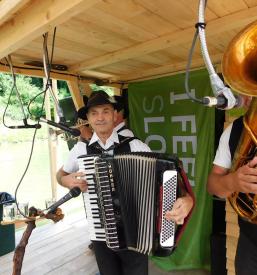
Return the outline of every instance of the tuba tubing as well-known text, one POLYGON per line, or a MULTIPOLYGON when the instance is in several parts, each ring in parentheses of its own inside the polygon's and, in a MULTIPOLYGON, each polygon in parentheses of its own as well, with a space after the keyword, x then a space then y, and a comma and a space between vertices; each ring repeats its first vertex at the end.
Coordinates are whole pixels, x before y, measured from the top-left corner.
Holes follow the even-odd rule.
MULTIPOLYGON (((237 148, 235 152, 232 164, 231 172, 236 171, 240 167, 246 164, 249 160, 249 153, 257 148, 257 144, 256 140, 257 134, 257 97, 254 97, 247 112, 244 116, 244 128, 241 135, 237 148)), ((257 196, 252 194, 243 194, 239 192, 234 192, 228 199, 231 205, 238 215, 243 218, 250 222, 257 224, 257 196)))
POLYGON ((236 170, 240 167, 245 164, 248 159, 248 155, 253 146, 257 146, 256 142, 257 132, 257 97, 254 97, 252 100, 248 110, 244 116, 244 128, 240 138, 239 143, 235 152, 231 170, 235 171, 236 170))

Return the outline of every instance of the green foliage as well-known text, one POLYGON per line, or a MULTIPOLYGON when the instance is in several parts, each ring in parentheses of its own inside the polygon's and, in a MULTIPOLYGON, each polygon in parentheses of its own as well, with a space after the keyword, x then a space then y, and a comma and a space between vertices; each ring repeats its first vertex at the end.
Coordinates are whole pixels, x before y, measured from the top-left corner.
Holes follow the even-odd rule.
MULTIPOLYGON (((2 115, 7 105, 8 105, 5 115, 5 119, 9 118, 17 121, 18 122, 25 118, 24 117, 23 111, 27 119, 35 119, 41 116, 44 116, 45 114, 44 110, 42 110, 42 105, 44 97, 43 92, 43 82, 42 78, 34 78, 22 75, 16 75, 16 82, 15 84, 11 74, 0 73, 0 111, 2 115), (18 93, 22 102, 22 107, 19 100, 18 93)), ((57 81, 58 95, 58 100, 65 98, 70 97, 70 92, 66 81, 57 81)), ((91 87, 93 91, 101 90, 105 90, 109 95, 113 95, 113 89, 109 87, 101 86, 97 86, 96 84, 92 84, 91 87)), ((54 107, 53 101, 50 96, 51 108, 51 113, 53 113, 54 107)))
POLYGON ((38 88, 42 90, 43 88, 43 79, 41 78, 32 77, 31 80, 32 85, 34 85, 38 87, 38 88))
POLYGON ((91 84, 90 86, 92 90, 92 92, 97 92, 99 90, 104 90, 109 96, 113 96, 114 94, 113 88, 112 87, 104 86, 99 86, 95 84, 91 84))
POLYGON ((12 85, 12 79, 10 75, 2 74, 0 72, 0 95, 1 97, 5 96, 7 92, 12 85))
MULTIPOLYGON (((16 86, 14 86, 14 82, 12 77, 10 74, 6 74, 0 73, 0 110, 3 114, 5 107, 10 101, 7 109, 6 116, 13 119, 20 120, 24 118, 23 113, 17 94, 17 89, 21 99, 24 111, 27 118, 35 119, 45 114, 44 109, 42 112, 43 92, 43 80, 40 78, 34 78, 26 76, 20 75, 16 75, 16 86), (10 93, 11 95, 9 100, 10 93)), ((70 93, 67 85, 65 81, 58 81, 57 86, 59 87, 58 92, 58 98, 61 99, 70 96, 70 93)), ((51 104, 52 108, 51 112, 53 112, 53 102, 51 99, 51 104)))
POLYGON ((58 98, 61 99, 65 98, 70 96, 70 92, 66 81, 57 81, 58 94, 58 98))
MULTIPOLYGON (((15 119, 21 119, 24 117, 19 99, 17 92, 18 91, 26 117, 29 117, 29 114, 27 110, 27 107, 31 99, 42 92, 42 90, 36 86, 32 84, 32 78, 27 76, 19 75, 16 76, 16 86, 14 83, 12 76, 8 74, 0 74, 0 103, 2 108, 8 105, 6 116, 15 119)), ((34 104, 32 104, 31 109, 31 114, 36 115, 40 112, 42 103, 42 96, 38 96, 40 97, 36 97, 34 104)))

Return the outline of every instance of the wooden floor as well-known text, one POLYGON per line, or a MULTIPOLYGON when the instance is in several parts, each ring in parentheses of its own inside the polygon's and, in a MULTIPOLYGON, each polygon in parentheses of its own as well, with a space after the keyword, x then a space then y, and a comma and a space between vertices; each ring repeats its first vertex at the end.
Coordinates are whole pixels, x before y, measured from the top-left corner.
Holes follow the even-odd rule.
MULTIPOLYGON (((53 275, 95 275, 98 271, 94 256, 94 254, 88 249, 89 241, 87 223, 83 209, 65 217, 64 220, 56 224, 50 223, 38 227, 34 229, 28 243, 23 263, 22 275, 42 275, 46 274, 53 275)), ((158 269, 150 263, 149 275, 176 275, 208 275, 208 272, 199 270, 179 272, 165 272, 158 269)), ((0 275, 8 275, 12 274, 12 261, 13 253, 8 254, 0 257, 0 275)), ((21 230, 16 233, 16 243, 18 243, 24 230, 21 230)))
MULTIPOLYGON (((78 213, 66 216, 63 221, 61 221, 55 224, 51 222, 47 224, 34 229, 28 243, 23 263, 22 274, 25 275, 40 275, 47 274, 55 275, 82 274, 95 275, 98 270, 93 253, 88 248, 89 242, 87 224, 84 212, 76 212, 78 213)), ((8 254, 0 257, 0 275, 10 275, 12 270, 12 261, 13 253, 8 254)), ((16 242, 19 242, 23 232, 23 229, 16 234, 16 242)))

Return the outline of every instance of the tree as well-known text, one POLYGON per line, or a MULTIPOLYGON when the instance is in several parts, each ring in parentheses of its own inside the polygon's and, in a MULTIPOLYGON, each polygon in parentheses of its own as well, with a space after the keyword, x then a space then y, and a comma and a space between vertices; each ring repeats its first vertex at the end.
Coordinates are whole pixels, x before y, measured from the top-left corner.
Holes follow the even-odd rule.
MULTIPOLYGON (((25 112, 26 118, 35 119, 41 116, 45 116, 44 110, 42 110, 42 103, 44 98, 43 89, 43 82, 42 78, 34 78, 22 75, 16 75, 16 86, 14 86, 14 81, 12 75, 4 73, 0 73, 0 110, 2 114, 8 105, 7 109, 6 116, 12 119, 19 120, 24 119, 23 113, 20 102, 17 95, 17 89, 20 96, 22 102, 22 106, 25 112)), ((57 81, 58 95, 58 99, 62 99, 70 96, 70 92, 66 81, 57 81)), ((112 88, 103 86, 98 86, 95 84, 91 84, 92 91, 96 91, 100 89, 106 91, 109 95, 113 95, 113 91, 112 88)), ((53 101, 52 104, 53 107, 53 101)))
POLYGON ((6 115, 13 119, 19 119, 23 118, 23 115, 20 102, 17 93, 18 92, 20 96, 22 102, 22 106, 27 117, 31 116, 31 114, 35 117, 39 115, 41 109, 43 97, 42 95, 36 97, 38 95, 43 91, 36 86, 32 84, 32 78, 27 76, 19 75, 16 76, 16 85, 14 85, 14 80, 10 74, 0 74, 0 99, 1 109, 4 110, 7 105, 7 109, 6 115), (31 104, 30 115, 27 109, 30 102, 35 96, 35 102, 31 104))
MULTIPOLYGON (((41 78, 34 78, 22 75, 16 75, 16 85, 14 88, 14 82, 12 76, 13 75, 0 73, 0 102, 1 114, 4 110, 8 103, 8 106, 6 116, 12 119, 18 120, 24 118, 19 100, 18 101, 17 90, 19 92, 23 107, 27 118, 34 119, 46 114, 42 109, 42 104, 44 96, 43 91, 43 82, 41 78)), ((58 81, 58 98, 64 98, 70 96, 70 93, 67 85, 65 81, 58 81)), ((52 104, 53 107, 53 101, 52 104)))

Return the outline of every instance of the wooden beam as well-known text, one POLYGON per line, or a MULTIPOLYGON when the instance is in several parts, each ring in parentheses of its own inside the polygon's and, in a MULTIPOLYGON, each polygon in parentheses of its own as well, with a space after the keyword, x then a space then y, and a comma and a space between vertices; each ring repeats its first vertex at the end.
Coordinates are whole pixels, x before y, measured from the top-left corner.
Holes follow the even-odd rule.
MULTIPOLYGON (((16 74, 27 75, 27 76, 43 78, 45 77, 45 74, 43 69, 35 69, 23 67, 16 65, 21 68, 14 68, 14 73, 16 74)), ((60 72, 52 71, 50 75, 51 77, 51 79, 62 80, 67 81, 76 79, 80 76, 74 74, 71 72, 60 72)), ((0 72, 9 73, 10 73, 10 68, 7 66, 1 65, 0 63, 0 72)), ((95 81, 92 77, 92 80, 88 79, 87 82, 92 83, 96 82, 95 81)))
POLYGON ((27 7, 21 10, 17 15, 0 27, 0 59, 10 54, 44 33, 49 31, 55 27, 87 9, 102 0, 54 0, 56 1, 48 0, 38 0, 36 1, 31 1, 31 4, 27 7))
POLYGON ((78 84, 82 97, 84 95, 88 96, 92 93, 92 89, 90 85, 91 84, 85 81, 79 81, 78 84))
POLYGON ((16 12, 27 4, 30 0, 4 0, 0 1, 0 25, 1 25, 12 17, 16 12))
MULTIPOLYGON (((92 75, 92 79, 89 78, 91 77, 85 76, 85 78, 89 77, 87 78, 89 79, 83 79, 83 75, 76 75, 72 72, 68 72, 68 71, 62 73, 60 72, 52 71, 50 75, 52 79, 68 81, 76 81, 77 79, 81 79, 79 80, 81 84, 86 83, 87 85, 90 84, 94 84, 96 80, 92 75)), ((21 68, 14 68, 14 73, 28 76, 35 77, 44 78, 45 76, 43 69, 35 69, 23 67, 22 69, 21 65, 15 65, 20 67, 21 68)), ((6 66, 0 64, 0 72, 6 73, 10 73, 10 67, 6 66)), ((106 86, 115 87, 120 87, 120 84, 112 82, 108 83, 106 83, 106 86)), ((110 74, 109 78, 113 78, 115 78, 112 74, 112 77, 110 74)))
MULTIPOLYGON (((93 70, 86 70, 81 72, 80 71, 81 75, 85 75, 89 77, 92 77, 98 79, 111 79, 116 77, 117 75, 109 73, 102 72, 93 70)), ((76 74, 76 72, 72 72, 76 74)))
POLYGON ((79 86, 78 79, 74 79, 74 80, 67 81, 68 86, 74 103, 75 107, 77 110, 81 107, 84 106, 82 95, 80 91, 79 86))
MULTIPOLYGON (((120 79, 114 79, 114 81, 129 82, 156 78, 161 77, 165 75, 168 75, 180 73, 185 71, 187 63, 187 61, 183 62, 173 64, 169 64, 162 66, 145 70, 136 71, 131 74, 120 76, 120 79)), ((202 57, 195 59, 192 62, 191 69, 194 69, 204 67, 204 61, 202 57)), ((214 64, 220 63, 223 54, 217 54, 213 56, 212 55, 211 59, 214 64)))
MULTIPOLYGON (((82 61, 81 63, 71 66, 70 65, 70 70, 78 72, 83 70, 92 69, 116 63, 125 60, 138 57, 139 56, 149 54, 156 51, 162 50, 166 48, 174 47, 179 45, 188 43, 192 40, 195 29, 193 28, 188 28, 183 30, 179 30, 145 42, 138 44, 134 46, 110 53, 88 60, 82 61)), ((248 24, 257 19, 257 6, 245 10, 210 21, 207 25, 206 32, 212 35, 219 33, 222 31, 228 31, 232 29, 239 28, 248 24)))

